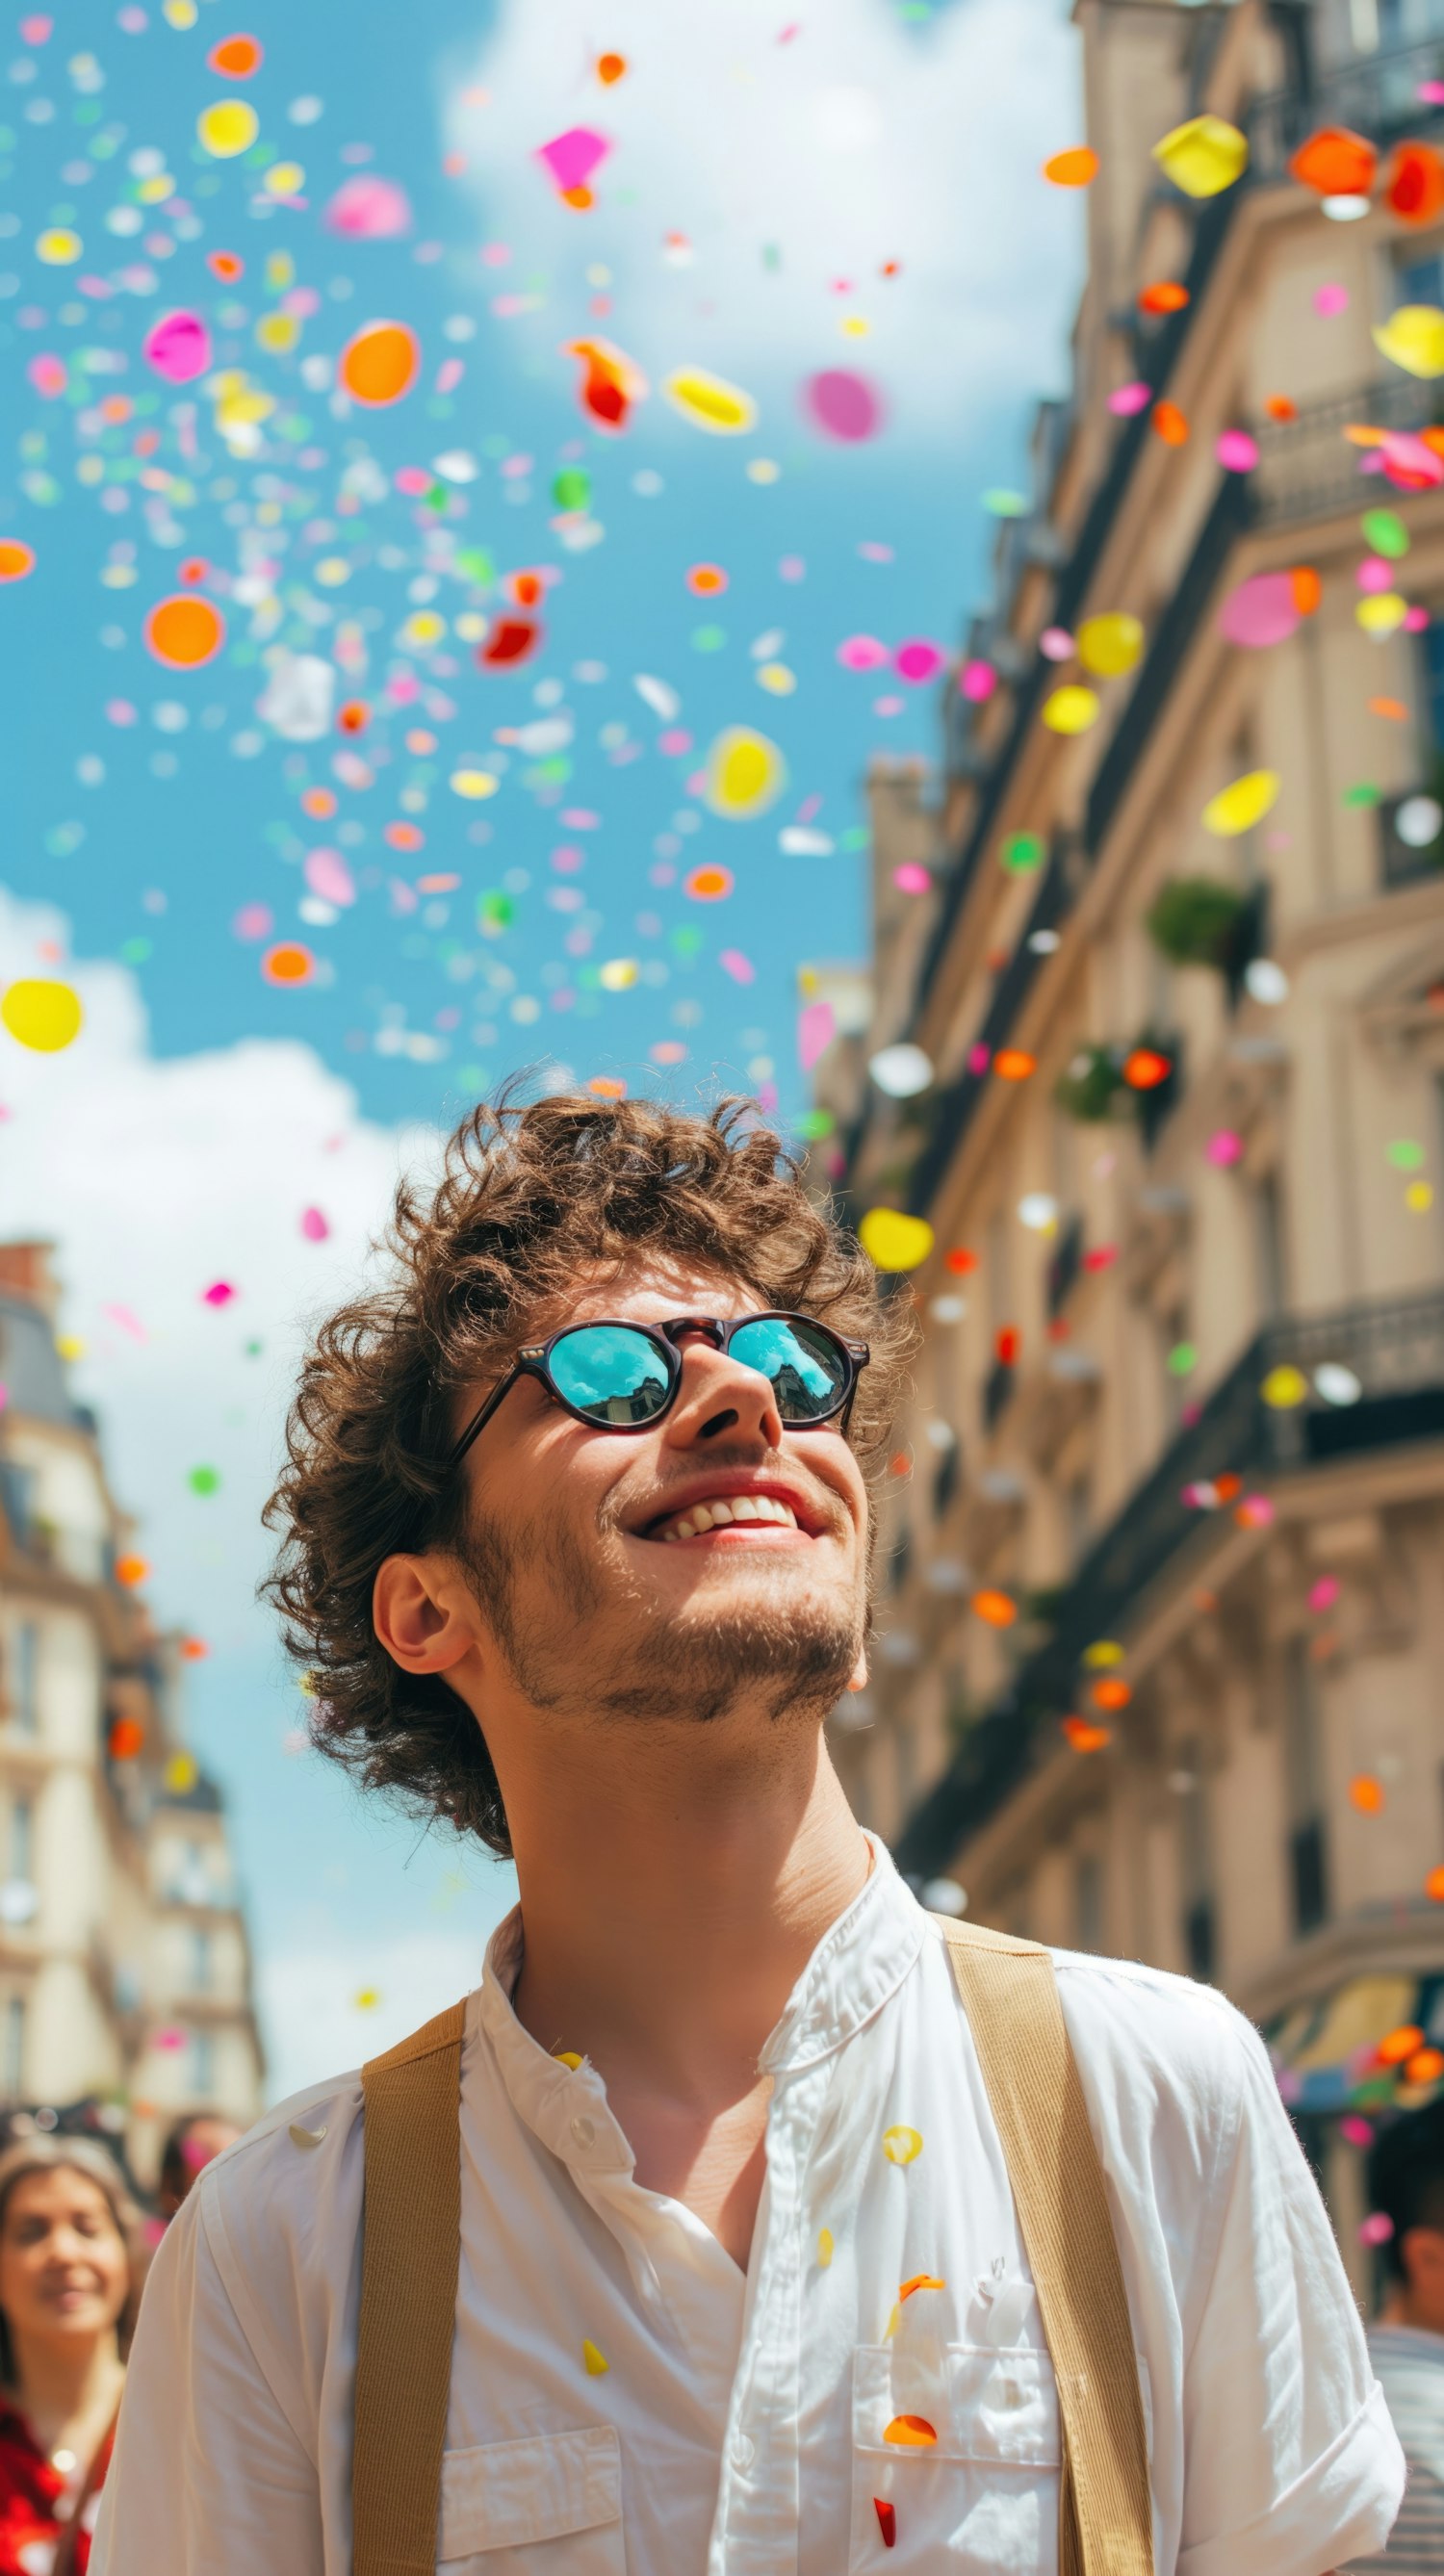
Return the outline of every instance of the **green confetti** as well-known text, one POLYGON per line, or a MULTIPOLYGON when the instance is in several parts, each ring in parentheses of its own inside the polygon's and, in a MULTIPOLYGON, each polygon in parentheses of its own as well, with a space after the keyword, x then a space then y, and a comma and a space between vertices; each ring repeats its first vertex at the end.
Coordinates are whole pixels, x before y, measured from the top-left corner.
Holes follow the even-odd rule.
POLYGON ((209 1465, 199 1465, 190 1470, 187 1480, 190 1490, 199 1496, 209 1496, 220 1489, 221 1479, 219 1472, 209 1465))

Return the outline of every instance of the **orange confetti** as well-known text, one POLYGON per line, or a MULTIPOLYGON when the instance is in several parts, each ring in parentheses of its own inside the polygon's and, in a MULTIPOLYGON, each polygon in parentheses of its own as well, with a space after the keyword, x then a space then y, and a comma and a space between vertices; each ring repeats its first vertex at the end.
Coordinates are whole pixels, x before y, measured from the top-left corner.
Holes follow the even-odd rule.
POLYGON ((1074 1714, 1060 1720, 1062 1732, 1075 1750, 1080 1753, 1088 1753, 1100 1750, 1112 1741, 1112 1729, 1074 1714))
POLYGON ((917 2290, 922 2289, 942 2290, 947 2286, 944 2278, 923 2273, 911 2277, 900 2285, 899 2296, 900 2303, 904 2301, 917 2290))
POLYGON ((904 2414, 893 2418, 885 2428, 883 2438, 886 2443, 901 2447, 929 2447, 937 2442, 936 2430, 926 2419, 914 2414, 904 2414))
POLYGON ((504 577, 503 588, 514 604, 522 608, 533 608, 542 600, 544 589, 543 575, 538 571, 528 569, 517 571, 504 577))
POLYGON ((1405 2024, 1394 2028, 1382 2038, 1377 2047, 1376 2055, 1380 2063, 1387 2065, 1401 2064, 1416 2053, 1424 2043, 1425 2034, 1418 2026, 1405 2024))
POLYGON ((705 865, 693 870, 684 883, 687 896, 699 901, 718 901, 726 898, 732 892, 735 880, 731 871, 720 865, 705 865))
POLYGON ((648 394, 647 379, 624 352, 604 339, 578 339, 563 343, 563 353, 581 360, 585 369, 578 395, 583 409, 604 431, 619 433, 625 429, 634 405, 648 394))
POLYGON ((975 1615, 989 1625, 1000 1629, 1012 1625, 1017 1617, 1017 1606, 1010 1596, 998 1589, 984 1588, 973 1594, 970 1605, 975 1615))
POLYGON ((1133 1696, 1130 1684, 1115 1675, 1104 1675, 1092 1685, 1090 1696, 1095 1706, 1107 1711, 1120 1711, 1129 1705, 1133 1696))
POLYGON ((333 791, 322 787, 312 787, 305 790, 300 800, 302 809, 308 817, 318 820, 328 819, 336 812, 337 800, 333 791))
POLYGON ((262 45, 254 36, 240 34, 218 41, 207 55, 208 68, 220 76, 233 79, 250 78, 260 66, 264 58, 262 45))
POLYGON ((995 1337, 995 1355, 998 1361, 1006 1366, 1016 1365, 1021 1347, 1021 1333, 1017 1327, 1006 1326, 999 1329, 995 1337))
POLYGON ((889 1461, 889 1472, 896 1477, 903 1477, 909 1474, 912 1462, 909 1453, 901 1451, 894 1454, 889 1461))
POLYGON ((1444 209, 1444 158, 1432 145, 1406 140, 1396 147, 1387 178, 1386 199, 1391 210, 1404 222, 1421 225, 1432 222, 1444 209))
POLYGON ((703 596, 723 593, 728 588, 728 576, 722 568, 714 564, 702 563, 690 568, 686 575, 687 586, 697 595, 703 596))
POLYGON ((193 595, 176 594, 158 603, 150 612, 144 624, 144 640, 156 659, 174 669, 196 668, 211 660, 224 642, 226 629, 219 611, 210 600, 193 595))
POLYGON ((1010 1047, 1000 1049, 993 1058, 993 1071, 999 1078, 1009 1081, 1023 1081, 1036 1070, 1036 1056, 1024 1050, 1010 1047))
POLYGON ((9 582, 25 578, 34 569, 35 557, 33 551, 27 544, 17 539, 0 539, 0 582, 9 582))
POLYGON ((618 52, 608 51, 598 57, 596 65, 597 76, 606 85, 612 85, 623 78, 628 68, 626 58, 618 52))
POLYGON ((625 1080, 597 1075, 590 1078, 586 1087, 591 1096, 606 1099, 622 1099, 626 1097, 627 1088, 625 1080))
POLYGON ((265 952, 261 962, 263 976, 270 983, 280 986, 295 986, 310 982, 314 972, 315 961, 311 951, 300 942, 283 942, 275 945, 265 952))
POLYGON ((107 1750, 113 1760, 131 1760, 141 1752, 145 1741, 145 1729, 142 1721, 132 1718, 123 1718, 115 1721, 110 1728, 107 1740, 107 1750))
POLYGON ((148 1561, 139 1555, 129 1554, 117 1557, 114 1567, 115 1580, 127 1588, 139 1585, 147 1579, 150 1569, 148 1561))
POLYGON ((206 254, 207 264, 215 276, 224 282, 234 282, 244 274, 244 261, 238 254, 219 250, 206 254))
POLYGON ((1352 1805, 1361 1813, 1376 1814, 1382 1811, 1385 1803, 1384 1787, 1377 1777, 1364 1774, 1353 1777, 1348 1784, 1348 1794, 1352 1805))
POLYGON ((1367 702, 1369 711, 1380 717, 1402 722, 1408 720, 1410 711, 1404 702, 1396 698, 1381 696, 1370 698, 1367 702))
POLYGON ((188 1636, 181 1639, 179 1650, 182 1660, 193 1662, 207 1659, 210 1651, 208 1644, 198 1637, 188 1636))
POLYGON ((1421 2085, 1435 2082, 1444 2071, 1444 2053, 1431 2045, 1417 2051, 1405 2063, 1403 2071, 1405 2080, 1410 2084, 1421 2085))
POLYGON ((1265 398, 1264 408, 1269 418, 1277 422, 1286 423, 1297 419, 1297 406, 1291 398, 1283 394, 1274 394, 1265 398))
POLYGON ((1164 315, 1185 309, 1190 301, 1189 290, 1180 282, 1168 280, 1150 282, 1140 292, 1137 299, 1139 311, 1153 315, 1164 315))
POLYGON ((1424 1883, 1424 1892, 1429 1899, 1434 1902, 1444 1903, 1444 1865, 1439 1865, 1430 1870, 1424 1883))
POLYGON ((1051 156, 1042 166, 1042 175, 1053 185, 1068 188, 1084 187, 1091 183, 1099 168, 1098 155, 1093 148, 1086 145, 1065 149, 1051 156))
POLYGON ((1171 1059, 1154 1049, 1140 1047, 1132 1050, 1125 1060, 1122 1070, 1125 1083, 1134 1090, 1141 1091, 1156 1089, 1167 1080, 1173 1069, 1171 1059))
POLYGON ((190 586, 198 585, 208 577, 210 567, 204 558, 192 557, 182 562, 179 569, 179 577, 182 582, 190 586))
POLYGON ((561 200, 575 210, 584 211, 591 209, 595 202, 594 194, 591 188, 583 183, 560 190, 561 200))
POLYGON ((1189 435, 1189 425, 1186 417, 1178 405, 1163 399, 1152 408, 1151 420, 1153 429, 1162 441, 1171 446, 1178 447, 1186 443, 1189 435))
POLYGON ((420 346, 415 332, 405 323, 383 321, 365 325, 343 349, 339 370, 341 385, 355 400, 370 407, 384 407, 402 398, 414 383, 420 362, 420 346))
POLYGON ((1326 126, 1317 130, 1296 150, 1287 167, 1295 179, 1323 196, 1367 195, 1372 189, 1378 159, 1374 144, 1347 127, 1326 126))
POLYGON ((102 420, 108 425, 121 425, 131 417, 133 407, 129 397, 119 394, 106 396, 100 406, 102 420))
POLYGON ((1301 615, 1312 615, 1320 604, 1322 596, 1321 578, 1313 567, 1303 566, 1291 569, 1289 577, 1295 604, 1301 615))
POLYGON ((422 893, 431 894, 449 893, 456 890, 461 884, 461 876, 452 872, 421 875, 417 881, 417 890, 422 893))
POLYGON ((339 729, 348 735, 357 735, 364 731, 370 720, 370 710, 366 703, 358 700, 344 702, 338 711, 337 722, 339 729))
POLYGON ((945 1266, 951 1271, 959 1275, 968 1275, 979 1266, 979 1255, 967 1247, 954 1247, 945 1254, 945 1266))
POLYGON ((411 852, 424 846, 424 835, 418 827, 408 822, 398 820, 387 824, 384 831, 384 837, 390 847, 400 851, 411 852))

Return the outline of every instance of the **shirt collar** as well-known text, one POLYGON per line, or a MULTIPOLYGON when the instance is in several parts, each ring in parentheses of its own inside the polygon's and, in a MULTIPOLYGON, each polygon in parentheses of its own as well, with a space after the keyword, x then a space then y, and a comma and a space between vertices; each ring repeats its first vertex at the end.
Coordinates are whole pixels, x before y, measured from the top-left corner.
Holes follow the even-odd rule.
MULTIPOLYGON (((877 2014, 904 1980, 922 1948, 928 1918, 896 1871, 884 1844, 863 1828, 873 1858, 868 1880, 813 1952, 759 2058, 759 2071, 774 2077, 800 2071, 833 2053, 877 2014)), ((487 1948, 478 2000, 480 2020, 513 2105, 543 2143, 566 2163, 630 2173, 632 2152, 607 2106, 604 2084, 587 2062, 574 2069, 546 2051, 520 2023, 511 2002, 523 1954, 523 1913, 517 1905, 496 1929, 487 1948)))

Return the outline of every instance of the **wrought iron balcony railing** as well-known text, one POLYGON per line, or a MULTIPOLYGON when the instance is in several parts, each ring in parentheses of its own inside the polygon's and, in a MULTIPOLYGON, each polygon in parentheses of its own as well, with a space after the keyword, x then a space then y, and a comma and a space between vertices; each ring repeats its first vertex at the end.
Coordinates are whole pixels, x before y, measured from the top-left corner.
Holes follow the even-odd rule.
POLYGON ((1444 1436, 1444 1292, 1276 1321, 1258 1334, 1204 1404, 1197 1420, 1179 1434, 1085 1558, 1059 1606, 1051 1637, 1020 1667, 1011 1690, 971 1728, 950 1768, 908 1820, 896 1848, 900 1867, 913 1874, 934 1875, 953 1855, 964 1834, 984 1823, 1056 1741, 1056 1721, 1069 1707, 1083 1650, 1093 1639, 1125 1633, 1155 1582, 1184 1580, 1192 1556, 1205 1550, 1212 1515, 1196 1499, 1224 1476, 1256 1481, 1360 1452, 1444 1436), (1305 1401, 1284 1411, 1264 1403, 1261 1389, 1271 1372, 1288 1364, 1310 1382, 1305 1401), (1329 1402, 1317 1390, 1313 1373, 1326 1365, 1349 1372, 1360 1390, 1352 1403, 1329 1402))
POLYGON ((1427 843, 1404 839, 1397 827, 1401 810, 1427 799, 1440 803, 1435 787, 1417 787, 1381 801, 1377 809, 1379 878, 1385 890, 1444 877, 1444 820, 1427 843))

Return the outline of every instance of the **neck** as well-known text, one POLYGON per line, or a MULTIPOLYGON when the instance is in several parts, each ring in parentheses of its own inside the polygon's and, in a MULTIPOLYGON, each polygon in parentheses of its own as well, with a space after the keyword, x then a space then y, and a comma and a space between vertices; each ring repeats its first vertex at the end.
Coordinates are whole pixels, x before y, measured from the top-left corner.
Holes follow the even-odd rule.
POLYGON ((1397 2325, 1444 2335, 1444 2323, 1431 2305, 1429 2313, 1420 2313, 1420 2306, 1408 2284, 1396 2283, 1387 2294, 1380 2308, 1377 2321, 1381 2325, 1397 2325))
POLYGON ((799 1726, 796 1736, 764 1734, 730 1715, 707 1726, 665 1722, 574 1738, 522 1783, 503 1783, 520 1882, 526 1953, 514 2000, 523 2024, 547 2050, 574 2049, 596 2060, 608 2077, 666 2093, 701 2110, 734 2100, 756 2081, 757 2059, 812 1951, 865 1883, 871 1858, 817 1731, 799 1726))
POLYGON ((15 2390, 25 2415, 43 2448, 55 2448, 64 2430, 108 2411, 123 2375, 114 2328, 93 2339, 28 2335, 11 2329, 15 2390))

